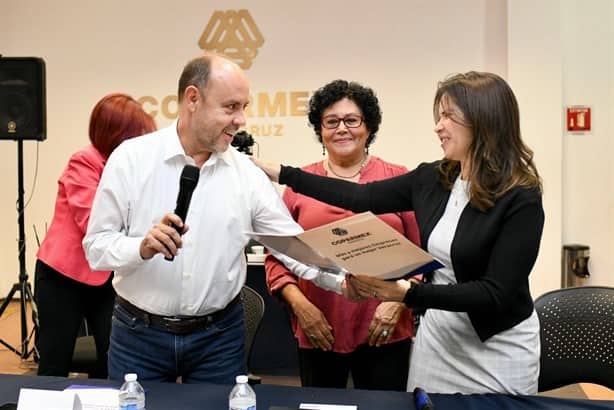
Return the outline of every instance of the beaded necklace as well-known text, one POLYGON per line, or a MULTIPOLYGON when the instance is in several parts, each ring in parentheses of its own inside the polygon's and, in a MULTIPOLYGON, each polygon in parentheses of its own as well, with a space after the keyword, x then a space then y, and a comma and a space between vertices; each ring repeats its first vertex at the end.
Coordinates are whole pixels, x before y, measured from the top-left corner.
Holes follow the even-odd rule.
POLYGON ((330 160, 328 158, 327 161, 327 168, 336 176, 340 178, 347 179, 352 179, 359 175, 366 164, 367 163, 368 155, 365 155, 361 164, 357 172, 354 174, 350 176, 345 176, 341 175, 334 171, 334 170, 331 166, 330 160))

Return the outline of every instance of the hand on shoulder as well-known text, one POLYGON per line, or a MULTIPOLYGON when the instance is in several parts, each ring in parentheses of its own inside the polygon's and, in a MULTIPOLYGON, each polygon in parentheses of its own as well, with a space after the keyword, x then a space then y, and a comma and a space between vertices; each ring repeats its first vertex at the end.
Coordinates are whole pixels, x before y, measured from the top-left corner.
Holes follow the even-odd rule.
POLYGON ((271 181, 275 182, 279 182, 279 176, 281 168, 281 165, 277 163, 267 162, 261 160, 250 156, 250 160, 257 166, 264 171, 271 181))

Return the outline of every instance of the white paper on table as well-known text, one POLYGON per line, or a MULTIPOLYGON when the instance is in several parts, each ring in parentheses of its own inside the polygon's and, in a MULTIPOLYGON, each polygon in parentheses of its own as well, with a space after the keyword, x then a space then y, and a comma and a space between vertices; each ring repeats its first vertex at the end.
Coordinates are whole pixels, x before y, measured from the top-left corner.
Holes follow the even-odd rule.
POLYGON ((298 409, 311 410, 357 410, 359 406, 355 405, 345 405, 325 404, 305 403, 301 403, 298 409))
POLYGON ((79 398, 71 391, 62 391, 35 389, 21 388, 19 393, 17 410, 38 410, 42 409, 51 410, 82 410, 81 404, 79 398))
POLYGON ((118 410, 119 406, 119 402, 118 398, 119 390, 112 388, 86 388, 82 387, 74 388, 69 387, 63 391, 71 392, 77 395, 81 402, 82 410, 118 410))

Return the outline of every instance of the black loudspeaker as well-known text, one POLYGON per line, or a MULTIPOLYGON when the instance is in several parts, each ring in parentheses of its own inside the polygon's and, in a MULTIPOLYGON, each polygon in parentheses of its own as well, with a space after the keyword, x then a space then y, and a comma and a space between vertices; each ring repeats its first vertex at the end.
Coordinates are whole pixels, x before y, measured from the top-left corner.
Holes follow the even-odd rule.
POLYGON ((0 140, 36 140, 43 141, 46 137, 46 107, 45 84, 45 63, 41 58, 29 57, 0 57, 0 140))

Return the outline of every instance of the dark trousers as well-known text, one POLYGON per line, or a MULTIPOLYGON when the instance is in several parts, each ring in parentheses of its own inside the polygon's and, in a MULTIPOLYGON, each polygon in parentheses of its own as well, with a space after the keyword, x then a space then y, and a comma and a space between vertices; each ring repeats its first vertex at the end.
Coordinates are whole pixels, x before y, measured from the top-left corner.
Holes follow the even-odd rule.
POLYGON ((354 386, 357 389, 406 391, 409 366, 409 356, 412 342, 408 339, 397 342, 383 345, 379 347, 370 346, 366 344, 358 346, 356 350, 350 353, 325 352, 319 349, 299 349, 299 362, 302 386, 319 387, 346 388, 350 370, 354 386))
POLYGON ((37 259, 35 273, 35 298, 38 308, 40 329, 37 341, 40 357, 38 375, 67 376, 69 372, 76 340, 84 317, 87 321, 90 332, 94 336, 97 352, 97 364, 95 374, 90 374, 89 377, 102 378, 107 378, 107 354, 109 342, 112 315, 115 293, 111 283, 111 278, 101 286, 90 286, 66 277, 41 261, 37 259))

